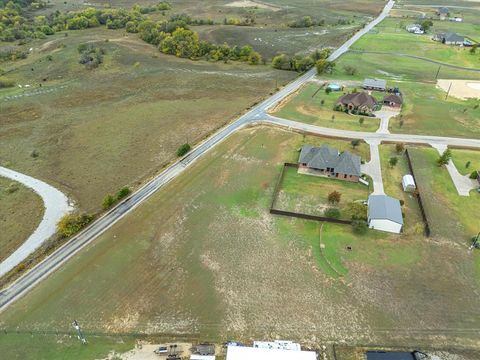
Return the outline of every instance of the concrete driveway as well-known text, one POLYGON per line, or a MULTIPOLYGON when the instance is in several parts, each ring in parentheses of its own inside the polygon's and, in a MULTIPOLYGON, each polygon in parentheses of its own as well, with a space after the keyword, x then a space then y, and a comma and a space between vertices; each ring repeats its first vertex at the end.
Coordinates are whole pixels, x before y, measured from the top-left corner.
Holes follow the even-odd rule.
POLYGON ((384 107, 381 110, 374 112, 375 116, 381 120, 379 128, 376 132, 379 133, 388 134, 389 132, 389 122, 390 118, 397 116, 400 112, 401 111, 392 108, 384 107))

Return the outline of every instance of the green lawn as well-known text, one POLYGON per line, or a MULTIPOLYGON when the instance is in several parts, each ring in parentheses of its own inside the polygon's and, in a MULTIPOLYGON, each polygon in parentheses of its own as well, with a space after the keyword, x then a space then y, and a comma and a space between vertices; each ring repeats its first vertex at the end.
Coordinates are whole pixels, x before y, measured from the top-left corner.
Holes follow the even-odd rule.
POLYGON ((44 210, 43 201, 35 192, 19 183, 6 178, 0 177, 0 261, 4 260, 24 242, 33 232, 41 221, 43 216, 44 210))
POLYGON ((382 176, 385 193, 388 195, 403 201, 402 211, 405 215, 404 220, 404 233, 408 235, 412 235, 420 237, 423 233, 424 229, 424 225, 422 219, 419 206, 416 198, 411 194, 403 191, 402 182, 403 175, 410 174, 407 162, 406 155, 403 153, 399 154, 396 152, 395 145, 380 145, 380 153, 382 172, 382 176), (397 157, 398 161, 397 165, 393 167, 389 165, 389 159, 393 157, 397 157))
POLYGON ((471 191, 469 197, 463 197, 458 195, 450 176, 445 168, 436 166, 436 160, 438 157, 438 153, 435 149, 427 148, 411 148, 409 151, 411 157, 418 188, 423 199, 431 229, 434 235, 464 245, 468 244, 471 237, 480 231, 480 224, 478 220, 478 213, 480 210, 480 194, 475 191, 471 191))
POLYGON ((431 39, 434 33, 441 32, 453 31, 465 36, 470 36, 477 39, 480 29, 480 25, 471 24, 467 22, 460 23, 445 21, 434 21, 434 26, 427 34, 421 35, 410 34, 405 30, 405 26, 415 21, 411 19, 393 18, 390 17, 381 22, 377 27, 354 44, 352 48, 356 50, 379 51, 408 54, 420 56, 453 65, 476 68, 480 67, 480 54, 473 55, 469 53, 469 49, 456 46, 451 46, 442 44, 431 39))
POLYGON ((348 211, 348 206, 353 202, 364 200, 365 202, 368 197, 368 187, 362 184, 330 178, 320 177, 298 173, 296 168, 288 167, 285 170, 283 180, 280 186, 275 208, 287 211, 299 212, 314 215, 323 216, 326 208, 334 207, 340 210, 340 219, 349 220, 351 217, 348 211), (337 204, 329 204, 328 199, 328 195, 334 191, 340 192, 341 196, 341 201, 337 204))
POLYGON ((471 174, 472 171, 476 170, 480 171, 480 151, 476 150, 452 149, 452 159, 457 168, 460 173, 464 175, 471 174), (466 166, 469 161, 471 163, 468 167, 466 166))
POLYGON ((323 127, 360 131, 374 132, 378 129, 380 121, 376 118, 363 116, 364 120, 363 124, 358 123, 360 116, 347 114, 343 112, 334 111, 333 108, 339 98, 345 92, 332 92, 328 95, 322 88, 319 92, 320 83, 308 83, 285 104, 275 111, 274 115, 288 119, 298 121, 323 127))

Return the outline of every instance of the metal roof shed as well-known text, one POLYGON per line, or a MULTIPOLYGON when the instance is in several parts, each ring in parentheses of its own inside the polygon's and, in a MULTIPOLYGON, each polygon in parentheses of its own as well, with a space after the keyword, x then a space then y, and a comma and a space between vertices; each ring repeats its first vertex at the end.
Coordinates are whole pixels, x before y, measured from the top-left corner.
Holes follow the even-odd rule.
POLYGON ((368 224, 370 228, 377 230, 395 233, 401 233, 403 226, 403 217, 400 203, 397 199, 384 195, 370 195, 368 199, 368 224))
POLYGON ((403 176, 402 181, 403 190, 406 192, 411 192, 416 190, 416 185, 413 176, 409 174, 403 176))

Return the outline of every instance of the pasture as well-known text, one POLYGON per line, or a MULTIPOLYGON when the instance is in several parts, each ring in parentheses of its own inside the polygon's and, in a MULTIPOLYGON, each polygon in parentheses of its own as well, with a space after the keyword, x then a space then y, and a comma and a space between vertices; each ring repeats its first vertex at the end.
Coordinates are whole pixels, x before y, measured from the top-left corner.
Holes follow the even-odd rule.
POLYGON ((7 258, 12 252, 32 234, 42 219, 44 210, 42 199, 30 189, 19 183, 6 178, 0 177, 0 262, 7 258))
MULTIPOLYGON (((453 338, 458 346, 477 346, 478 298, 471 295, 480 285, 472 276, 473 260, 463 247, 451 246, 450 242, 426 241, 422 236, 394 235, 371 231, 364 235, 354 235, 348 226, 319 223, 269 215, 268 209, 278 172, 283 162, 296 160, 300 146, 305 143, 319 144, 330 140, 262 127, 241 130, 212 150, 202 159, 102 235, 91 245, 2 314, 1 327, 9 335, 0 337, 0 348, 5 357, 13 358, 20 334, 32 332, 35 339, 45 331, 58 331, 59 335, 44 336, 34 342, 24 359, 37 358, 35 353, 46 353, 51 346, 62 347, 63 332, 71 332, 71 320, 77 318, 88 338, 94 333, 107 335, 146 334, 151 338, 163 337, 221 341, 232 338, 244 341, 255 338, 287 338, 315 346, 326 341, 348 340, 351 344, 368 342, 432 346, 453 338)), ((335 140, 338 146, 349 147, 348 141, 335 140)))
POLYGON ((378 129, 380 122, 378 118, 364 116, 352 115, 339 111, 333 110, 338 98, 348 91, 352 90, 354 87, 348 87, 343 91, 326 93, 324 88, 321 88, 321 82, 309 82, 292 96, 285 100, 277 108, 273 109, 273 115, 292 120, 329 128, 335 128, 345 130, 349 130, 373 132, 378 129), (365 118, 363 124, 358 121, 361 117, 365 118))
POLYGON ((271 92, 294 77, 294 73, 274 70, 266 66, 197 62, 162 55, 153 47, 139 40, 136 35, 124 36, 123 31, 98 29, 70 32, 68 37, 58 34, 32 44, 32 52, 27 59, 2 65, 9 77, 22 87, 0 90, 1 118, 0 141, 0 164, 43 180, 60 189, 73 199, 81 210, 94 211, 100 209, 103 197, 126 185, 134 187, 150 177, 175 158, 176 149, 183 143, 195 144, 216 129, 226 124, 271 92), (90 70, 78 63, 77 45, 85 42, 93 43, 106 50, 104 61, 98 69, 90 70), (37 159, 29 156, 35 150, 38 154, 37 159))

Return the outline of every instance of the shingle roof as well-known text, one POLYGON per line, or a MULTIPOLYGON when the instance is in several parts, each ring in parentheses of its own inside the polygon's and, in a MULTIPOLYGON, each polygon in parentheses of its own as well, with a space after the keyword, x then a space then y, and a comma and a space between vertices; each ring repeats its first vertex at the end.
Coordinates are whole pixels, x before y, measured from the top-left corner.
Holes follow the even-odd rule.
POLYGON ((377 103, 375 98, 365 92, 357 92, 359 93, 355 93, 347 94, 342 96, 338 99, 337 104, 347 105, 352 104, 357 107, 361 107, 365 106, 371 109, 375 107, 377 103))
POLYGON ((446 7, 442 7, 438 9, 438 12, 442 14, 447 14, 449 13, 449 9, 446 7))
POLYGON ((393 94, 386 96, 385 95, 384 100, 383 98, 384 102, 394 103, 398 104, 402 104, 403 102, 403 100, 401 96, 393 94))
POLYGON ((335 149, 327 145, 323 145, 320 147, 314 147, 310 145, 304 145, 301 150, 299 159, 299 163, 306 163, 309 168, 322 169, 331 168, 335 169, 335 172, 350 175, 360 176, 361 172, 360 168, 361 160, 359 156, 351 154, 347 151, 340 153, 335 149))
POLYGON ((464 37, 457 34, 457 33, 452 32, 448 32, 443 34, 443 38, 444 38, 446 42, 462 42, 464 41, 464 37))
POLYGON ((381 88, 386 88, 387 83, 386 80, 380 79, 368 79, 368 78, 364 80, 363 85, 364 87, 381 88))
POLYGON ((368 199, 368 219, 383 219, 392 221, 399 224, 403 224, 403 218, 402 214, 401 207, 399 200, 393 198, 385 195, 370 195, 368 199))

